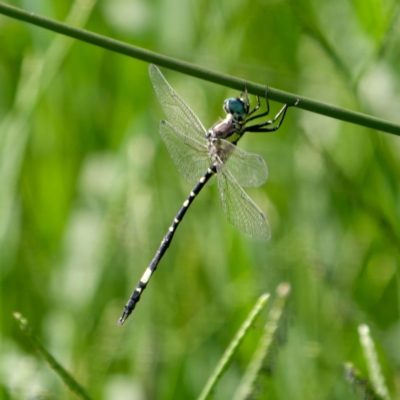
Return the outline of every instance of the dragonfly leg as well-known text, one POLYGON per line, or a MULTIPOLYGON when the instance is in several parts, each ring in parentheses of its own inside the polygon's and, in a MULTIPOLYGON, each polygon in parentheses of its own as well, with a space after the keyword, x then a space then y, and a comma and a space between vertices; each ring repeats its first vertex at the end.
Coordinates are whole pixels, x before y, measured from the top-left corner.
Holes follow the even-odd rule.
MULTIPOLYGON (((257 105, 253 109, 249 111, 247 116, 249 116, 253 114, 259 110, 260 108, 260 100, 259 96, 256 96, 257 101, 257 105)), ((250 119, 250 120, 255 118, 258 118, 258 116, 255 116, 251 118, 250 119)), ((246 119, 246 124, 247 122, 249 119, 246 119)))
POLYGON ((253 114, 260 109, 260 101, 259 96, 256 96, 257 100, 257 104, 255 108, 254 106, 254 109, 250 110, 250 102, 248 94, 247 85, 247 81, 245 84, 245 90, 240 94, 240 98, 243 99, 246 105, 248 111, 247 113, 247 117, 253 114))
MULTIPOLYGON (((267 108, 265 112, 262 113, 246 119, 246 123, 248 123, 250 121, 263 117, 268 115, 270 110, 268 95, 268 87, 266 87, 265 96, 266 104, 267 108)), ((257 98, 258 106, 247 115, 249 116, 259 109, 260 107, 260 103, 259 96, 257 96, 257 98)))
MULTIPOLYGON (((271 132, 275 131, 279 129, 285 117, 288 108, 293 106, 297 106, 299 99, 295 103, 291 104, 285 104, 274 118, 263 123, 258 124, 250 126, 244 128, 244 132, 271 132), (267 127, 275 122, 278 121, 277 125, 273 127, 267 127)), ((264 113, 257 116, 252 117, 250 120, 263 116, 268 114, 264 113)), ((269 112, 269 107, 268 100, 266 97, 267 103, 267 112, 269 112)))

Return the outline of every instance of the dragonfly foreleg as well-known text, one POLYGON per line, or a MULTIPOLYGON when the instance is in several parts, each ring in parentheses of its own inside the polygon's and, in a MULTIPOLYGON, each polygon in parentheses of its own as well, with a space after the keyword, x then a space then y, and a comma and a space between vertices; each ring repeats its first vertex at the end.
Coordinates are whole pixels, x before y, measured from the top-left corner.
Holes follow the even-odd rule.
MULTIPOLYGON (((285 104, 274 118, 263 123, 245 127, 242 132, 271 132, 275 131, 279 129, 285 117, 288 108, 293 106, 297 106, 299 99, 293 104, 285 104), (277 125, 273 127, 267 127, 273 124, 278 121, 277 125)), ((251 118, 250 120, 263 116, 267 115, 269 111, 269 105, 267 99, 267 108, 268 108, 267 112, 251 118)), ((248 122, 249 120, 245 121, 248 122)))

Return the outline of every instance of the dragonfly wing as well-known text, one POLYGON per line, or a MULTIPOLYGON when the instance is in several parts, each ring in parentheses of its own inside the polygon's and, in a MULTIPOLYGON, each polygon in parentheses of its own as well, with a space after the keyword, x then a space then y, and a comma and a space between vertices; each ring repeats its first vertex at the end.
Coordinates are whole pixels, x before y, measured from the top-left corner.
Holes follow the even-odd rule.
POLYGON ((218 172, 218 185, 222 207, 225 215, 229 222, 235 226, 244 233, 256 239, 264 241, 268 240, 271 237, 269 225, 264 214, 248 195, 244 191, 230 172, 222 166, 220 170, 217 166, 218 172))
POLYGON ((206 146, 187 136, 178 130, 167 121, 162 120, 160 123, 160 134, 167 148, 172 159, 185 180, 190 184, 195 185, 207 170, 211 163, 210 157, 206 146))
POLYGON ((268 169, 264 160, 260 155, 247 152, 225 140, 221 140, 219 144, 219 152, 228 156, 226 157, 222 156, 221 158, 224 164, 224 169, 228 169, 234 177, 239 185, 243 187, 255 187, 263 185, 268 177, 268 169))
POLYGON ((196 115, 191 109, 172 88, 168 83, 160 71, 154 64, 150 64, 149 69, 149 74, 158 99, 169 122, 179 131, 184 133, 188 136, 201 142, 206 142, 206 130, 196 115))

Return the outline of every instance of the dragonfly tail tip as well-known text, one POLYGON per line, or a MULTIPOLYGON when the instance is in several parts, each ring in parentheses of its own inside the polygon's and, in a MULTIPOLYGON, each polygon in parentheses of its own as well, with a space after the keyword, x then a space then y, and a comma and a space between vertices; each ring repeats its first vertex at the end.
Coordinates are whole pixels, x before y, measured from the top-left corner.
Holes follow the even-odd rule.
POLYGON ((125 310, 120 318, 119 317, 118 324, 120 326, 122 326, 128 317, 129 315, 125 310))

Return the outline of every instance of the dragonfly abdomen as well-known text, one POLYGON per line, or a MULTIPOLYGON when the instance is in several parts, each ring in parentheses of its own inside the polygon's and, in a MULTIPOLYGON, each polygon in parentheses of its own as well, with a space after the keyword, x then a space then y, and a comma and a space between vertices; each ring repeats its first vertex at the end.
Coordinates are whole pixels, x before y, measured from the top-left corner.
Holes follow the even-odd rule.
POLYGON ((211 165, 200 179, 189 195, 176 215, 166 234, 161 242, 160 246, 149 266, 145 271, 131 296, 124 308, 124 312, 119 320, 118 324, 122 325, 135 308, 140 299, 143 292, 151 278, 164 254, 169 247, 178 226, 195 198, 213 175, 217 172, 215 165, 211 165))

